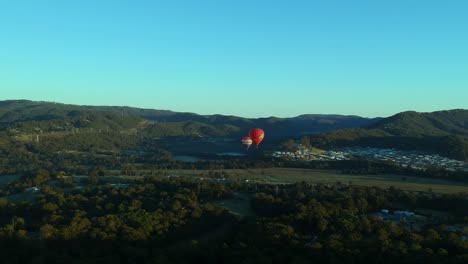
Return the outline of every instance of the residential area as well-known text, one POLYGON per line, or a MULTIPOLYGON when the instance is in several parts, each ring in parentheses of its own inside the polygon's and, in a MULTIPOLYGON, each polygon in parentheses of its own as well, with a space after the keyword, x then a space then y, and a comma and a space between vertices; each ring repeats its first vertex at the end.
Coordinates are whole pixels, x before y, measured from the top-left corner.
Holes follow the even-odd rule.
POLYGON ((291 160, 311 161, 318 160, 348 160, 357 157, 361 157, 373 160, 392 161, 403 167, 407 167, 420 170, 435 166, 445 168, 451 171, 457 171, 459 170, 468 171, 468 163, 461 161, 451 159, 434 154, 430 154, 412 151, 405 151, 393 149, 371 148, 348 148, 340 150, 320 151, 312 150, 299 144, 295 149, 295 151, 276 151, 272 153, 272 157, 279 158, 283 158, 291 160))

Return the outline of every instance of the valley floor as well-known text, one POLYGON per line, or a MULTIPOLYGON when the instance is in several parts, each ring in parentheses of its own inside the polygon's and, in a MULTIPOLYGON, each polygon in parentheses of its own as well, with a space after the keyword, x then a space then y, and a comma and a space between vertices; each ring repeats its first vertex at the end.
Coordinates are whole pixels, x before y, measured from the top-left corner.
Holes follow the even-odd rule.
MULTIPOLYGON (((468 192, 468 183, 463 183, 455 181, 436 179, 417 177, 391 174, 373 175, 358 175, 342 174, 336 171, 328 170, 317 170, 289 168, 270 168, 268 169, 233 169, 221 170, 226 177, 217 180, 234 181, 240 181, 249 184, 259 183, 276 184, 290 184, 303 181, 312 184, 328 184, 333 185, 338 184, 345 185, 368 186, 375 186, 383 188, 388 188, 392 186, 403 190, 424 192, 431 191, 437 193, 451 193, 468 192)), ((168 177, 196 177, 208 179, 209 170, 166 170, 165 172, 168 177)), ((131 179, 135 176, 119 176, 114 180, 131 179)), ((215 172, 222 172, 218 170, 215 172)))

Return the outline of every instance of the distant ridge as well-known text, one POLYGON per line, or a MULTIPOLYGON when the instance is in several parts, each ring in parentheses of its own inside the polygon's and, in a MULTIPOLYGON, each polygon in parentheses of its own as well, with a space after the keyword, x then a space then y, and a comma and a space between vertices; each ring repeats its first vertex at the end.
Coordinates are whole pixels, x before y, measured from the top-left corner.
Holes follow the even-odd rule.
MULTIPOLYGON (((298 138, 307 135, 314 146, 321 148, 335 148, 351 146, 367 146, 429 151, 460 160, 468 160, 468 110, 458 109, 428 113, 420 113, 412 111, 399 113, 387 118, 365 118, 357 116, 310 114, 306 114, 291 118, 249 118, 221 115, 200 115, 193 113, 182 113, 166 110, 145 109, 122 106, 84 106, 47 102, 39 102, 24 100, 0 101, 0 138, 37 135, 65 136, 78 131, 109 131, 118 133, 114 137, 124 134, 130 137, 137 135, 148 140, 153 138, 172 137, 243 137, 251 127, 262 127, 266 132, 266 137, 272 142, 276 140, 298 138)), ((117 145, 116 138, 95 138, 100 142, 113 141, 117 145)), ((95 137, 104 137, 98 133, 95 137)))
POLYGON ((430 136, 436 136, 454 134, 468 136, 468 110, 458 109, 453 110, 439 111, 429 113, 420 113, 412 111, 404 112, 395 115, 381 120, 370 126, 371 128, 384 130, 393 135, 402 136, 419 136, 423 135, 430 136))
POLYGON ((375 123, 380 118, 365 118, 357 116, 331 115, 315 115, 309 114, 291 118, 279 118, 275 117, 263 118, 248 118, 226 115, 199 115, 194 113, 180 112, 165 110, 146 109, 122 106, 85 106, 73 105, 50 102, 42 102, 23 100, 0 101, 0 129, 15 124, 22 124, 26 122, 39 122, 77 119, 89 115, 112 115, 113 123, 123 122, 123 120, 116 121, 119 117, 130 117, 136 120, 157 122, 153 126, 166 131, 165 135, 181 136, 185 135, 178 127, 183 126, 191 126, 190 133, 201 134, 207 134, 211 136, 244 135, 246 130, 254 126, 263 127, 267 132, 269 138, 296 137, 305 134, 314 134, 339 129, 365 126, 375 123), (216 133, 218 129, 220 133, 216 133))

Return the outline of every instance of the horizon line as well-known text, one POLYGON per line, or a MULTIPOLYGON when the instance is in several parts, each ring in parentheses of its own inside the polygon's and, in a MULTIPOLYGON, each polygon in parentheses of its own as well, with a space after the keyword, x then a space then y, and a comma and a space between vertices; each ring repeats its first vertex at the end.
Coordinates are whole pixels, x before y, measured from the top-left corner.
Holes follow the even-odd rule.
POLYGON ((42 100, 20 99, 4 99, 0 101, 1 102, 5 102, 10 101, 14 102, 23 101, 39 103, 45 103, 67 105, 73 106, 92 107, 103 107, 132 108, 146 110, 164 111, 182 114, 192 114, 202 116, 214 116, 219 115, 229 117, 235 117, 249 119, 266 119, 271 118, 286 119, 297 118, 302 116, 311 115, 336 116, 357 117, 371 119, 385 118, 393 116, 398 114, 407 112, 426 113, 431 113, 447 111, 468 110, 468 109, 458 108, 440 110, 430 111, 426 111, 406 110, 395 113, 388 116, 378 116, 372 117, 354 114, 348 114, 326 113, 306 113, 293 116, 280 117, 278 116, 269 116, 251 117, 229 114, 215 113, 207 114, 203 114, 194 112, 186 111, 178 111, 166 109, 161 109, 144 107, 138 106, 126 105, 98 104, 94 105, 90 104, 65 103, 63 102, 42 100))

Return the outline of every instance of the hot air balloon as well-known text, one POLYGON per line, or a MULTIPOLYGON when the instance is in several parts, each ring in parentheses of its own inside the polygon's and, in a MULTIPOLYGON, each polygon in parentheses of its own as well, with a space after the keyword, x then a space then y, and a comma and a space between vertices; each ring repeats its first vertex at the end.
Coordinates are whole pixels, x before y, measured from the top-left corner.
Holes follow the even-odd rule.
POLYGON ((252 139, 249 137, 245 137, 242 139, 242 143, 246 148, 248 150, 252 144, 252 139))
POLYGON ((258 128, 255 128, 250 130, 249 135, 251 139, 253 144, 255 144, 257 148, 259 148, 258 147, 264 138, 264 131, 262 129, 258 128))

